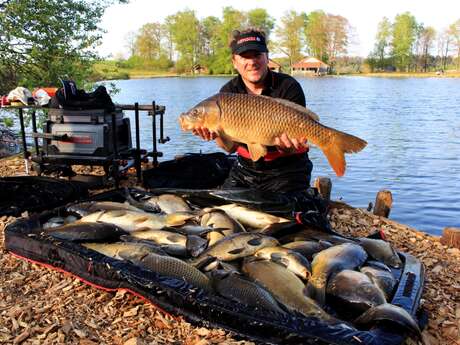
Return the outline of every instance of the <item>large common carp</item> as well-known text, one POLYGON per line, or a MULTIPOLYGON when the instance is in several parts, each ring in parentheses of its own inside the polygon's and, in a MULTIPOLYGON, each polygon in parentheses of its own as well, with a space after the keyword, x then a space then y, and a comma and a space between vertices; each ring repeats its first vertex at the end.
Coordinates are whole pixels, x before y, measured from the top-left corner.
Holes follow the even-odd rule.
POLYGON ((182 114, 179 119, 182 130, 192 130, 198 127, 204 127, 218 134, 226 146, 231 147, 233 141, 247 144, 250 155, 254 162, 267 154, 267 146, 275 146, 275 138, 285 133, 291 138, 299 140, 306 139, 321 149, 326 156, 330 164, 338 176, 344 175, 346 165, 344 153, 360 152, 366 145, 366 141, 354 136, 328 127, 319 123, 317 115, 306 108, 286 100, 255 95, 243 94, 219 93, 201 102, 187 112, 182 114))

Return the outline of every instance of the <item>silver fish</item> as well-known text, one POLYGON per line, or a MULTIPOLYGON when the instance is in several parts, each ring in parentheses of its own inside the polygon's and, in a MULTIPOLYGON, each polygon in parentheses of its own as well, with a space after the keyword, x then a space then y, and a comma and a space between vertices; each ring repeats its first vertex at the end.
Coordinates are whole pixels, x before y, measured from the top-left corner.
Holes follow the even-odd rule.
POLYGON ((128 251, 137 255, 144 255, 152 252, 152 249, 147 245, 139 243, 126 242, 106 243, 91 243, 82 243, 82 246, 98 252, 106 256, 118 259, 122 258, 118 255, 122 251, 128 251))
POLYGON ((365 249, 369 256, 376 260, 380 261, 391 267, 398 268, 402 266, 402 262, 398 255, 394 249, 391 244, 386 241, 377 239, 363 238, 359 238, 358 241, 361 246, 365 249))
POLYGON ((312 275, 309 280, 307 287, 307 291, 309 296, 317 301, 320 305, 324 305, 327 282, 330 276, 335 273, 345 269, 354 269, 361 266, 367 260, 367 255, 364 249, 360 245, 348 243, 344 243, 324 250, 316 254, 312 262, 312 275))
POLYGON ((377 285, 384 293, 387 301, 390 301, 394 288, 397 283, 397 281, 391 272, 381 269, 369 266, 360 267, 360 271, 368 276, 376 286, 377 285))
POLYGON ((420 329, 418 325, 412 316, 404 309, 393 304, 385 303, 369 309, 364 313, 356 319, 354 320, 354 324, 358 326, 368 326, 369 328, 374 324, 379 321, 383 321, 397 324, 401 326, 407 330, 415 336, 424 344, 426 344, 423 337, 420 329))
POLYGON ((183 225, 188 220, 193 218, 194 216, 189 214, 177 213, 166 215, 161 215, 149 213, 124 210, 113 210, 109 211, 101 211, 90 214, 81 218, 79 222, 101 222, 114 224, 120 227, 126 231, 130 232, 148 229, 161 229, 167 226, 176 226, 183 225))
POLYGON ((135 212, 144 212, 140 209, 135 207, 128 204, 116 202, 108 201, 91 201, 87 202, 83 202, 71 205, 66 208, 68 212, 77 214, 83 217, 88 215, 99 211, 122 210, 130 211, 135 212))
POLYGON ((225 211, 218 209, 213 209, 203 215, 201 219, 201 226, 205 227, 218 228, 218 231, 212 231, 207 234, 207 237, 209 241, 209 246, 211 246, 219 240, 230 234, 241 232, 246 232, 245 228, 236 220, 229 216, 225 211))
POLYGON ((263 248, 277 245, 278 241, 274 238, 255 233, 237 233, 228 236, 219 241, 202 253, 196 260, 200 261, 205 258, 210 257, 223 261, 230 261, 251 255, 263 248))
POLYGON ((282 245, 282 247, 293 250, 293 251, 297 252, 302 255, 306 258, 311 261, 313 260, 313 256, 317 253, 332 246, 333 245, 329 242, 321 240, 319 241, 296 241, 287 243, 282 245))
POLYGON ((228 204, 215 207, 224 211, 230 216, 238 221, 242 224, 252 228, 261 229, 265 228, 275 223, 290 222, 288 219, 272 215, 264 212, 253 210, 249 208, 235 204, 228 204))
POLYGON ((277 246, 278 247, 266 247, 257 251, 254 256, 261 259, 270 260, 274 262, 278 263, 284 266, 289 270, 304 280, 308 280, 311 274, 311 266, 309 261, 305 257, 298 253, 289 249, 277 246))
POLYGON ((58 239, 77 242, 100 241, 107 241, 115 239, 119 239, 120 236, 126 234, 125 231, 113 224, 99 223, 89 223, 91 222, 83 223, 77 222, 45 230, 44 233, 58 239))
POLYGON ((387 302, 382 291, 377 286, 373 284, 369 277, 363 273, 351 270, 342 270, 329 280, 327 287, 327 292, 336 301, 338 305, 349 313, 352 313, 356 316, 361 314, 370 308, 387 302))

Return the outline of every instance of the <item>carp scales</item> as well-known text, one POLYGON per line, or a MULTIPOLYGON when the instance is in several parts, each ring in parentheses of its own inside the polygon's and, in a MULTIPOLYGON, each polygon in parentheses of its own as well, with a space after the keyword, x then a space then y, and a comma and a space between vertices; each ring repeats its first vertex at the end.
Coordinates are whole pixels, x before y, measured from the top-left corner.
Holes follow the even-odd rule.
POLYGON ((216 291, 223 296, 231 300, 258 308, 261 308, 283 314, 286 314, 278 305, 276 301, 270 293, 260 286, 241 275, 235 272, 224 272, 216 270, 211 273, 213 286, 216 291))
POLYGON ((306 316, 313 316, 327 321, 333 318, 323 310, 315 301, 304 294, 305 285, 296 275, 279 264, 266 260, 246 260, 243 264, 243 271, 252 279, 272 294, 273 297, 290 311, 296 311, 306 316))
POLYGON ((267 146, 274 146, 276 138, 286 133, 289 138, 301 141, 306 139, 321 149, 337 176, 343 176, 346 164, 344 154, 358 152, 366 146, 367 142, 357 137, 334 129, 321 124, 318 120, 318 116, 306 108, 286 100, 257 95, 224 93, 219 93, 204 100, 188 111, 180 115, 179 120, 182 130, 189 131, 199 127, 205 127, 219 136, 226 147, 231 148, 234 142, 247 144, 251 158, 254 162, 267 154, 267 146))
POLYGON ((100 253, 106 256, 111 257, 117 259, 121 259, 120 252, 125 251, 138 255, 145 255, 150 253, 155 252, 155 248, 143 243, 124 242, 108 243, 93 243, 89 242, 87 243, 82 243, 82 246, 100 253))
POLYGON ((363 238, 359 238, 358 243, 365 249, 369 256, 391 267, 398 268, 402 266, 402 262, 397 253, 391 245, 386 241, 378 239, 363 238))
POLYGON ((194 267, 179 259, 172 257, 159 255, 154 253, 142 253, 126 250, 119 252, 119 256, 124 259, 131 261, 133 264, 144 267, 162 275, 179 279, 207 291, 212 291, 211 283, 208 277, 203 273, 194 267))

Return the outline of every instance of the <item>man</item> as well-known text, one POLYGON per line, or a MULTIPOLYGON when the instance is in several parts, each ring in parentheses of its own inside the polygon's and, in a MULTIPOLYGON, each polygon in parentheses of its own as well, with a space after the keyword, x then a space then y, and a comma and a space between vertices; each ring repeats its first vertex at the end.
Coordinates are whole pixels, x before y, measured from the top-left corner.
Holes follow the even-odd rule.
MULTIPOLYGON (((241 143, 234 143, 233 148, 226 147, 216 133, 212 133, 206 128, 195 129, 194 134, 198 135, 207 140, 215 139, 217 145, 229 152, 237 152, 237 161, 232 169, 222 188, 244 187, 277 192, 298 192, 306 190, 310 183, 312 164, 307 155, 308 147, 305 140, 290 139, 285 133, 275 140, 277 146, 269 147, 267 155, 256 162, 251 161, 246 145, 241 143)), ((305 98, 302 88, 296 80, 288 75, 271 71, 268 67, 268 52, 264 32, 253 29, 241 31, 235 31, 230 46, 232 53, 232 62, 239 75, 228 82, 221 88, 220 92, 254 94, 286 99, 305 107, 305 98)))

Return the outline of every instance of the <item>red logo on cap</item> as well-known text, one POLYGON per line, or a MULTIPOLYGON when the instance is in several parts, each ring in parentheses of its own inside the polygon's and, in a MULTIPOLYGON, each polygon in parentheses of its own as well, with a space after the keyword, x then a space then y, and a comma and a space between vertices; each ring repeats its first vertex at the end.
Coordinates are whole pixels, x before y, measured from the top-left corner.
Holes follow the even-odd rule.
POLYGON ((250 36, 250 37, 241 38, 241 39, 237 41, 237 44, 241 44, 242 43, 252 41, 259 41, 259 42, 262 40, 258 37, 254 36, 250 36))

